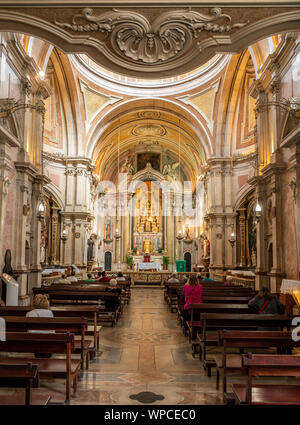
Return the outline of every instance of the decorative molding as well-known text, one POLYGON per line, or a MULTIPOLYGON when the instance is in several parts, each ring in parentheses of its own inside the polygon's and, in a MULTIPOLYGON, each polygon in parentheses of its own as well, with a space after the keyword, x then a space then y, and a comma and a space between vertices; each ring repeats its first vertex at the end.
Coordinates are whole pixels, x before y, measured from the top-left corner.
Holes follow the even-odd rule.
POLYGON ((134 127, 131 131, 132 135, 137 136, 154 136, 158 137, 161 136, 165 136, 167 132, 166 128, 162 125, 154 124, 149 123, 151 124, 140 124, 134 127))
POLYGON ((180 57, 190 49, 193 40, 200 32, 229 33, 232 29, 244 27, 248 22, 232 24, 230 16, 222 13, 221 8, 216 7, 211 9, 209 15, 186 9, 168 11, 161 14, 151 23, 145 16, 134 11, 126 11, 115 9, 96 15, 92 8, 84 8, 80 14, 73 15, 71 23, 62 23, 55 20, 54 23, 61 28, 70 30, 79 33, 83 32, 88 33, 100 32, 106 36, 116 54, 124 57, 130 61, 138 61, 149 66, 171 61, 176 57, 180 57), (217 23, 218 19, 221 23, 217 23), (86 23, 78 23, 84 21, 86 23))

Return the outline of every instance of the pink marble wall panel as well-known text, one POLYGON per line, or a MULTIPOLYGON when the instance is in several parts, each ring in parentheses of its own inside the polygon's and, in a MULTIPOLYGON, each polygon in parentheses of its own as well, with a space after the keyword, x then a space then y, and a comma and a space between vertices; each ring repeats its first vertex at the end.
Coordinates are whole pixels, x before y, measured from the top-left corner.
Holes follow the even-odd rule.
POLYGON ((56 174, 52 173, 51 174, 50 172, 49 177, 54 184, 58 187, 60 187, 60 176, 56 174))
POLYGON ((243 175, 239 176, 238 177, 238 185, 239 189, 245 184, 247 183, 248 179, 248 174, 243 175))

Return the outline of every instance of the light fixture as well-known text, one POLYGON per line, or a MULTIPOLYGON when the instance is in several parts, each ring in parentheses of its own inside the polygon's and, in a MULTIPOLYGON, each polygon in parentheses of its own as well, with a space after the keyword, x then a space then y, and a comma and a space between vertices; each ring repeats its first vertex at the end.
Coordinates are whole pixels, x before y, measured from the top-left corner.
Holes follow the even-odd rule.
POLYGON ((68 233, 66 229, 65 228, 62 232, 61 239, 63 242, 67 242, 66 241, 68 238, 68 233))
POLYGON ((231 234, 230 240, 229 238, 228 240, 230 243, 232 247, 233 248, 236 241, 235 235, 233 231, 231 234))
POLYGON ((184 237, 181 230, 179 230, 176 236, 177 240, 181 241, 184 237))
POLYGON ((42 70, 39 71, 39 76, 43 79, 45 76, 45 72, 42 70))
POLYGON ((118 240, 122 237, 121 236, 119 232, 119 229, 117 228, 115 232, 115 236, 114 236, 116 240, 118 240))
POLYGON ((262 209, 261 205, 257 202, 257 204, 255 208, 255 217, 257 222, 259 222, 261 218, 261 215, 262 209))
POLYGON ((37 216, 39 220, 40 218, 40 220, 44 218, 45 208, 43 202, 40 202, 39 206, 38 207, 38 212, 37 216))

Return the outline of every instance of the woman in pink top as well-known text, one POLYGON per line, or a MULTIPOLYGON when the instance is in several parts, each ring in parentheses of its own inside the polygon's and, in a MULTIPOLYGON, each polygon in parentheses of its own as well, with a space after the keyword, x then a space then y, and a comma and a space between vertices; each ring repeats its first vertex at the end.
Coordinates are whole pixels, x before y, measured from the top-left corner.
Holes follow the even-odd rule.
POLYGON ((202 298, 203 286, 199 284, 196 275, 191 275, 189 279, 189 282, 184 286, 183 291, 183 295, 185 298, 185 302, 184 309, 182 315, 187 322, 190 318, 189 309, 189 305, 192 304, 198 304, 202 303, 202 298))

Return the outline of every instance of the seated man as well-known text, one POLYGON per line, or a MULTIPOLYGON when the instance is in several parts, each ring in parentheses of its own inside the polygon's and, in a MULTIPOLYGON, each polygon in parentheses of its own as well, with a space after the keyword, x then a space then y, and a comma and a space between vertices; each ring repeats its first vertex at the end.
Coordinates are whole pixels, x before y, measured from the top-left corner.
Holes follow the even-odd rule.
POLYGON ((85 279, 85 282, 90 283, 91 283, 95 282, 95 278, 94 280, 91 273, 88 273, 87 275, 87 279, 85 279))
POLYGON ((173 283, 175 284, 179 283, 179 280, 177 278, 177 273, 175 272, 173 272, 171 278, 169 278, 167 282, 169 283, 173 283))
POLYGON ((106 272, 104 271, 102 272, 101 273, 101 279, 100 277, 99 282, 110 282, 111 279, 110 278, 106 276, 106 272))
POLYGON ((123 272, 118 272, 116 280, 119 281, 125 281, 126 280, 122 273, 123 272))
POLYGON ((212 277, 211 279, 209 273, 206 273, 205 278, 201 280, 203 281, 201 282, 213 282, 213 281, 212 277))

